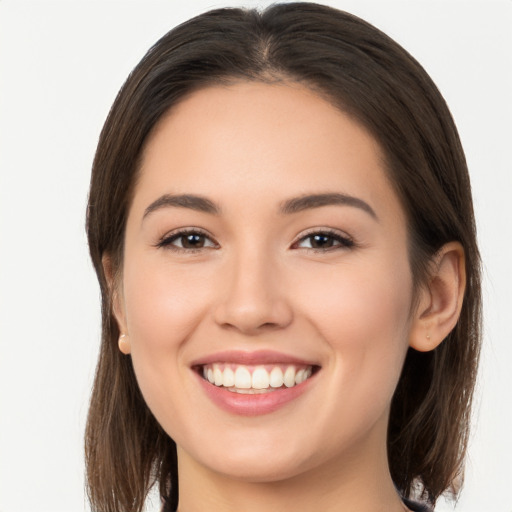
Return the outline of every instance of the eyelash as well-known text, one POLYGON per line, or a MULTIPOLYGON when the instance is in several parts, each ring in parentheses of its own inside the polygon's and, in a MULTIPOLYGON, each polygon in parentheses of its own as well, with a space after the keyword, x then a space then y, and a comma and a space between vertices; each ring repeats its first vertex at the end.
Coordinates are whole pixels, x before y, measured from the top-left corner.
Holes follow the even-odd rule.
MULTIPOLYGON (((176 252, 195 253, 207 249, 218 248, 219 244, 211 238, 209 234, 197 228, 190 228, 181 230, 165 235, 156 245, 157 248, 165 248, 176 252), (176 241, 190 235, 197 235, 203 237, 211 242, 211 245, 195 248, 180 247, 172 244, 176 241)), ((291 246, 292 249, 300 249, 299 244, 308 239, 312 239, 315 236, 322 236, 329 239, 338 244, 325 248, 301 247, 308 251, 319 253, 323 253, 343 249, 349 249, 355 246, 354 242, 350 237, 341 235, 339 232, 331 229, 317 229, 309 232, 302 236, 295 242, 291 246)))
POLYGON ((160 241, 155 246, 159 248, 165 248, 177 252, 195 253, 205 249, 213 248, 217 248, 218 244, 211 238, 209 234, 197 228, 192 228, 188 229, 184 229, 164 235, 160 241), (201 236, 211 241, 213 245, 204 247, 194 248, 190 248, 180 247, 172 244, 176 241, 190 235, 196 235, 201 236))
POLYGON ((326 248, 303 247, 303 249, 317 253, 328 252, 343 249, 349 249, 355 246, 355 243, 353 239, 346 235, 341 235, 338 231, 331 229, 315 229, 301 236, 297 241, 292 244, 292 248, 298 248, 297 246, 302 242, 315 236, 322 236, 333 240, 339 244, 337 245, 326 248))

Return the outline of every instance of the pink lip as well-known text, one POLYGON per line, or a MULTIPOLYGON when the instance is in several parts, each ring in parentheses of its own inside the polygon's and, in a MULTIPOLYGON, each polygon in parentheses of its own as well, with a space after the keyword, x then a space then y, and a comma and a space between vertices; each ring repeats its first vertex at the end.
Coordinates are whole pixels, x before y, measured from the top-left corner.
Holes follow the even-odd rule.
POLYGON ((246 351, 235 351, 231 350, 215 353, 195 360, 191 366, 202 388, 210 400, 220 408, 230 413, 243 416, 254 416, 266 414, 273 412, 299 397, 309 388, 315 375, 303 382, 290 388, 284 388, 266 393, 256 394, 239 394, 217 386, 205 380, 197 369, 201 366, 214 363, 228 363, 245 365, 292 364, 319 367, 315 363, 279 352, 264 350, 250 352, 246 351))
POLYGON ((266 414, 273 412, 297 398, 301 395, 309 388, 311 380, 315 377, 314 375, 305 381, 293 387, 280 389, 266 393, 258 394, 241 394, 229 391, 224 388, 215 386, 203 378, 196 372, 194 372, 207 396, 218 406, 222 409, 230 413, 243 416, 254 416, 266 414))
POLYGON ((268 350, 250 351, 233 350, 229 351, 218 352, 198 359, 191 364, 192 367, 215 363, 229 363, 245 365, 281 364, 286 364, 309 365, 313 366, 317 365, 316 363, 278 352, 268 350))

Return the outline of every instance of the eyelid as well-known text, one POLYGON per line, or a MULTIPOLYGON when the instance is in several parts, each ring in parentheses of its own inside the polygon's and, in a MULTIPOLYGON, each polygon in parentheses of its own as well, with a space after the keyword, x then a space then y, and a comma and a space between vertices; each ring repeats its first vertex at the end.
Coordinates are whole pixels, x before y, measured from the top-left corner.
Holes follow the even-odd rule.
POLYGON ((356 245, 353 238, 345 232, 337 229, 324 227, 319 227, 317 228, 312 228, 301 233, 292 244, 291 248, 308 250, 318 252, 324 252, 339 249, 348 249, 356 245), (298 244, 304 240, 317 234, 329 236, 339 242, 339 245, 322 249, 322 248, 297 247, 298 244))
MULTIPOLYGON (((211 234, 202 228, 192 226, 175 229, 163 235, 154 245, 158 248, 165 248, 179 252, 196 252, 207 249, 218 248, 219 244, 211 234), (197 234, 203 236, 213 244, 208 246, 195 248, 185 248, 174 245, 172 242, 182 236, 185 236, 191 234, 197 234)), ((292 249, 303 249, 318 252, 325 252, 338 249, 347 249, 356 245, 352 237, 345 232, 337 229, 324 227, 311 228, 299 234, 291 246, 292 249), (298 247, 301 242, 315 235, 322 235, 330 237, 337 241, 338 245, 324 248, 298 247)))
POLYGON ((198 227, 191 226, 187 227, 178 228, 166 233, 162 236, 159 239, 154 245, 158 248, 164 248, 179 252, 189 252, 187 253, 195 252, 207 249, 218 248, 219 245, 213 236, 205 230, 198 227), (203 236, 212 242, 213 246, 209 246, 196 248, 185 248, 173 245, 172 242, 182 236, 190 235, 188 234, 197 234, 203 236))

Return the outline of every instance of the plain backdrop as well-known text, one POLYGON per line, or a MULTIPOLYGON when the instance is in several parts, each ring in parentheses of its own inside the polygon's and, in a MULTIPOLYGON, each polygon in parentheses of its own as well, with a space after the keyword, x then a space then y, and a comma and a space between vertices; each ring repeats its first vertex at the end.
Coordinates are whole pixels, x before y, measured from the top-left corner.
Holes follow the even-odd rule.
MULTIPOLYGON (((0 511, 74 512, 88 510, 84 492, 83 433, 100 332, 99 291, 88 255, 84 227, 85 209, 90 169, 100 129, 121 84, 152 43, 175 25, 210 8, 229 5, 262 6, 270 2, 248 1, 229 4, 215 1, 101 2, 0 0, 0 511)), ((465 487, 456 510, 463 512, 511 512, 512 456, 512 343, 510 324, 512 320, 512 211, 511 204, 512 180, 510 149, 512 144, 512 1, 363 1, 335 0, 324 3, 358 14, 395 38, 423 64, 445 96, 457 123, 470 167, 484 268, 485 338, 465 487)), ((451 505, 440 503, 438 511, 452 510, 451 505)), ((158 510, 156 500, 147 510, 158 510)))

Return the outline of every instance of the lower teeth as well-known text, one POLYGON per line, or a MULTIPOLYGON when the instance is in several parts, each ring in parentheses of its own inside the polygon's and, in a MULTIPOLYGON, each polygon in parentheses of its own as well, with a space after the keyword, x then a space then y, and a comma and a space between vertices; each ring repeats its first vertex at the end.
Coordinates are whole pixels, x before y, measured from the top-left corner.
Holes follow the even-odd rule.
POLYGON ((262 394, 275 391, 276 391, 283 388, 276 388, 256 389, 252 388, 246 389, 237 388, 231 387, 233 388, 227 388, 223 387, 223 389, 226 389, 231 392, 242 394, 262 394))

